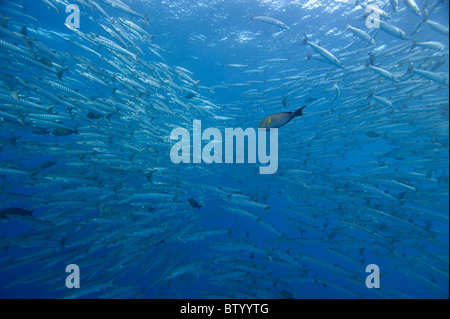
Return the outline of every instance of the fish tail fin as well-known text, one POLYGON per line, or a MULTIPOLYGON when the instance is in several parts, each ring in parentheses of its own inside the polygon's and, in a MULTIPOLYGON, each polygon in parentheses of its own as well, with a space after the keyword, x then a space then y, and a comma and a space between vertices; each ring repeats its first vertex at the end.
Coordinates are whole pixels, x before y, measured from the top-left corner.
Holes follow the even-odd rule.
POLYGON ((308 38, 305 32, 304 34, 304 38, 303 42, 298 45, 306 45, 308 42, 308 38))
POLYGON ((308 51, 306 61, 310 61, 312 58, 312 56, 308 51))
POLYGON ((369 61, 367 62, 365 66, 367 67, 372 66, 376 67, 376 59, 372 52, 370 52, 368 53, 369 57, 369 61))
MULTIPOLYGON (((27 39, 24 39, 24 43, 27 48, 31 50, 31 46, 34 42, 38 42, 38 40, 29 38, 25 38, 27 39)), ((34 56, 37 56, 35 55, 37 54, 33 53, 34 56)))
POLYGON ((266 213, 269 214, 270 214, 270 205, 266 205, 268 206, 265 208, 266 213))
POLYGON ((345 33, 346 29, 347 31, 350 26, 350 17, 347 17, 347 21, 346 28, 345 27, 344 31, 345 33))
POLYGON ((415 39, 411 38, 411 47, 409 51, 411 51, 416 47, 417 43, 417 41, 415 39))
POLYGON ((57 72, 56 74, 59 80, 62 81, 62 76, 65 71, 69 69, 69 67, 65 67, 63 68, 58 71, 57 72))
POLYGON ((405 75, 409 75, 409 74, 413 73, 414 69, 415 69, 412 63, 410 61, 409 66, 407 72, 406 71, 405 75))
POLYGON ((27 27, 28 26, 24 25, 21 30, 20 34, 24 36, 25 36, 29 35, 27 33, 27 27))
POLYGON ((33 170, 31 171, 30 172, 30 177, 34 178, 34 177, 40 173, 40 170, 33 170))
POLYGON ((52 110, 56 105, 57 104, 52 104, 54 105, 47 106, 46 108, 48 112, 52 110))
MULTIPOLYGON (((17 117, 20 124, 23 125, 24 125, 25 116, 21 115, 18 115, 17 117)), ((15 136, 13 139, 17 139, 15 136)), ((15 141, 14 142, 15 144, 15 141)))
POLYGON ((428 20, 429 12, 428 8, 429 6, 429 0, 426 0, 423 7, 420 11, 421 11, 422 18, 422 22, 426 22, 426 20, 428 20))
POLYGON ((11 96, 16 100, 18 101, 20 100, 19 97, 19 93, 20 91, 18 90, 14 90, 16 91, 11 92, 11 96))
POLYGON ((350 17, 351 16, 347 17, 346 26, 345 30, 347 30, 350 26, 350 17))
POLYGON ((303 109, 307 107, 307 105, 302 106, 301 108, 294 112, 294 116, 296 117, 299 116, 303 116, 303 109))
POLYGON ((2 26, 6 27, 9 20, 13 18, 11 17, 4 17, 2 18, 3 20, 2 26))
POLYGON ((429 17, 429 12, 427 7, 426 5, 422 11, 422 24, 426 23, 428 21, 429 17))

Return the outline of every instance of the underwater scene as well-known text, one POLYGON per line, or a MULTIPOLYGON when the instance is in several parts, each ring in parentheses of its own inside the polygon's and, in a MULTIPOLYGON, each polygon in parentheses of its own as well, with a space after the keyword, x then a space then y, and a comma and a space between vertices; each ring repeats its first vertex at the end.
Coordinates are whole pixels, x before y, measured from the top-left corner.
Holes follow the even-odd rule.
POLYGON ((441 0, 0 0, 0 298, 285 299, 449 299, 449 3, 441 0))

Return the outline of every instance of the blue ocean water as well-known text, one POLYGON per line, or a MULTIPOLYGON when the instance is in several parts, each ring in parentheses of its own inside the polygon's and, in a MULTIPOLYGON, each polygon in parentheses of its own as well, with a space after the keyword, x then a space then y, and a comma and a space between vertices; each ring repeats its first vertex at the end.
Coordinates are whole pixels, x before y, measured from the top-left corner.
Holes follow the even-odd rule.
POLYGON ((367 29, 363 6, 353 1, 249 1, 245 0, 183 1, 86 0, 82 1, 0 1, 1 42, 0 131, 0 297, 6 298, 448 298, 448 134, 448 3, 416 0, 421 17, 400 0, 396 12, 388 1, 370 1, 390 15, 382 20, 408 33, 408 40, 379 28, 367 29), (259 174, 260 163, 236 163, 173 163, 170 154, 175 142, 169 139, 173 128, 187 128, 193 141, 193 120, 202 120, 202 129, 257 128, 267 115, 294 111, 306 104, 303 117, 296 118, 278 130, 278 171, 270 175, 259 174), (66 288, 66 265, 75 264, 80 268, 80 289, 66 288), (80 29, 68 29, 66 7, 70 2, 80 7, 80 29), (376 264, 380 271, 380 289, 366 287, 367 265, 376 264), (346 30, 348 24, 369 34, 376 44, 370 44, 346 30), (344 69, 333 66, 319 46, 344 63, 344 69), (267 16, 283 22, 290 30, 260 20, 267 16), (376 58, 375 66, 368 66, 370 52, 376 58), (307 34, 309 44, 300 46, 307 34))

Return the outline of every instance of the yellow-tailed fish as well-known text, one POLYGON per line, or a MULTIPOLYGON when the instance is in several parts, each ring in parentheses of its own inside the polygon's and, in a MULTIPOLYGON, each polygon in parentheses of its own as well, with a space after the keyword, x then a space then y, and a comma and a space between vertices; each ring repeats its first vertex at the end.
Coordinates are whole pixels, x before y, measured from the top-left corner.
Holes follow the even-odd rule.
POLYGON ((269 116, 268 116, 260 123, 259 128, 264 128, 268 129, 273 128, 279 128, 285 125, 290 122, 293 118, 300 116, 303 116, 303 110, 306 106, 301 107, 301 108, 294 112, 286 112, 273 114, 269 116))

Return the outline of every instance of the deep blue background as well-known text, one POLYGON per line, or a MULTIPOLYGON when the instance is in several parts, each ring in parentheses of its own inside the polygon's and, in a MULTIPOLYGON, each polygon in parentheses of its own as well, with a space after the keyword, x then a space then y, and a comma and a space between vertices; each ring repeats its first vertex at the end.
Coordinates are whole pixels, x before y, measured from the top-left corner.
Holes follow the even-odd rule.
MULTIPOLYGON (((298 69, 297 73, 317 65, 317 61, 306 61, 306 47, 298 46, 306 32, 311 40, 332 51, 342 48, 353 40, 353 36, 344 30, 348 22, 357 27, 364 29, 361 9, 354 9, 354 1, 239 1, 235 0, 217 1, 175 1, 126 1, 135 11, 149 15, 147 31, 155 36, 153 42, 165 50, 163 55, 168 65, 183 67, 192 71, 201 86, 212 87, 255 80, 262 81, 277 77, 281 70, 298 69), (291 31, 284 31, 276 27, 256 21, 249 23, 252 15, 269 15, 282 21, 290 27, 291 31), (228 68, 224 66, 232 63, 248 65, 250 70, 262 67, 268 70, 263 74, 241 74, 242 69, 228 68), (274 58, 286 58, 289 62, 268 64, 263 61, 274 58)), ((205 183, 244 189, 256 200, 271 203, 272 213, 266 220, 284 231, 285 236, 295 238, 301 236, 294 230, 289 231, 289 223, 282 219, 278 219, 276 214, 291 205, 279 194, 284 192, 289 193, 289 187, 274 176, 261 176, 255 172, 258 165, 246 165, 238 168, 230 168, 230 178, 217 181, 215 176, 211 176, 205 183), (263 192, 267 198, 261 198, 263 192)), ((270 247, 265 240, 269 237, 257 223, 224 215, 219 219, 207 215, 221 210, 220 205, 209 199, 206 191, 202 197, 207 204, 200 212, 205 215, 202 226, 206 229, 231 229, 236 238, 250 238, 254 244, 270 247)), ((60 297, 60 291, 54 292, 45 290, 42 286, 20 285, 8 288, 2 288, 13 281, 38 271, 35 265, 27 265, 0 273, 0 298, 45 298, 60 297)), ((189 275, 186 281, 174 282, 167 286, 157 286, 136 297, 153 298, 200 298, 205 289, 214 289, 205 276, 201 274, 197 278, 189 275)), ((70 33, 64 25, 66 15, 47 8, 41 1, 23 1, 27 13, 40 21, 39 28, 61 33, 70 33)), ((442 291, 423 290, 422 282, 411 280, 388 271, 383 277, 383 282, 389 282, 389 287, 400 287, 412 297, 433 298, 448 298, 448 281, 442 291)), ((247 85, 243 88, 228 86, 225 88, 216 88, 215 93, 205 92, 205 96, 221 107, 226 116, 230 115, 229 107, 232 103, 241 99, 241 93, 254 88, 247 85)), ((291 293, 297 298, 350 298, 354 296, 310 283, 294 284, 296 291, 291 293)), ((105 19, 102 15, 82 6, 81 30, 86 33, 91 32, 104 34, 98 24, 105 19)), ((418 20, 401 2, 401 11, 396 14, 393 23, 404 30, 410 30, 418 20)), ((83 53, 80 49, 59 39, 50 37, 42 41, 49 47, 76 55, 83 53)), ((341 262, 330 257, 321 243, 312 242, 302 251, 323 259, 331 264, 341 262)), ((7 237, 27 230, 27 226, 15 221, 0 222, 0 234, 7 237)), ((444 43, 448 49, 448 38, 425 27, 415 37, 422 42, 430 39, 444 43)), ((243 102, 236 116, 238 120, 232 123, 232 127, 249 126, 249 102, 243 102)), ((207 241, 191 246, 191 259, 201 258, 211 242, 207 241)), ((448 10, 442 9, 432 16, 434 20, 448 26, 448 10)), ((388 46, 397 44, 397 40, 381 32, 377 37, 377 42, 388 46)), ((336 168, 358 163, 360 159, 349 156, 348 160, 332 162, 331 166, 336 168)), ((332 99, 334 93, 313 89, 311 97, 332 99)), ((388 147, 382 142, 369 145, 366 151, 375 153, 388 147)), ((372 257, 381 269, 389 268, 389 258, 372 257)), ((111 15, 133 18, 98 1, 111 15)), ((273 269, 273 277, 288 275, 284 269, 273 269)), ((267 83, 256 87, 261 91, 277 84, 267 83)), ((279 88, 274 95, 288 93, 290 88, 279 88)), ((309 118, 309 125, 319 124, 319 118, 309 118)), ((364 44, 358 43, 349 50, 364 49, 364 44)), ((169 246, 167 250, 168 257, 178 253, 169 246)), ((8 260, 8 249, 1 252, 4 262, 8 260)), ((79 88, 98 93, 103 88, 79 88)), ((407 64, 398 67, 398 73, 407 71, 407 64)), ((250 124, 256 127, 261 119, 259 115, 250 124)), ((288 141, 289 135, 280 131, 280 138, 288 141)), ((1 159, 6 162, 12 154, 1 154, 1 159)), ((236 256, 247 261, 253 260, 241 253, 236 256)), ((66 274, 58 268, 52 268, 56 272, 61 271, 62 284, 66 274)), ((203 123, 204 127, 216 124, 205 119, 203 123)), ((371 298, 375 296, 369 292, 364 292, 362 297, 371 298)), ((448 64, 437 71, 448 73, 448 64)), ((298 141, 298 152, 307 147, 298 141)), ((448 218, 447 224, 442 225, 442 230, 448 234, 448 218)), ((151 278, 152 274, 136 274, 144 278, 151 278)), ((193 175, 192 180, 201 183, 190 171, 184 173, 193 175)), ((282 155, 289 155, 289 150, 279 150, 282 155)), ((273 290, 283 289, 272 282, 273 290)), ((365 273, 360 273, 361 282, 365 281, 365 273)), ((96 230, 86 229, 86 236, 96 230)), ((422 7, 425 1, 417 0, 418 5, 422 7)), ((20 256, 20 248, 16 248, 15 254, 20 256)), ((17 19, 26 23, 31 22, 19 17, 17 19)), ((299 106, 292 102, 292 110, 299 106)), ((340 278, 330 275, 338 283, 340 278)), ((328 273, 319 267, 319 273, 328 273)), ((449 96, 442 90, 438 94, 449 96)), ((255 287, 265 286, 255 282, 255 287)), ((442 156, 448 155, 448 147, 442 156)), ((445 185, 448 189, 448 173, 445 185)), ((448 274, 448 257, 447 253, 447 278, 448 274)), ((205 259, 212 258, 205 254, 205 259)), ((388 5, 386 11, 391 11, 388 5)), ((386 67, 389 61, 384 61, 386 67)), ((345 84, 351 88, 351 83, 345 84)), ((373 262, 367 258, 367 263, 373 262)))

